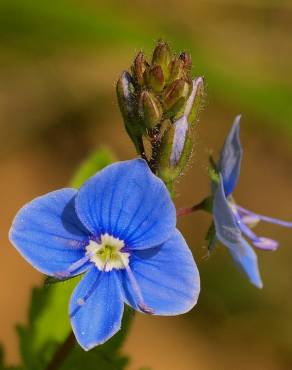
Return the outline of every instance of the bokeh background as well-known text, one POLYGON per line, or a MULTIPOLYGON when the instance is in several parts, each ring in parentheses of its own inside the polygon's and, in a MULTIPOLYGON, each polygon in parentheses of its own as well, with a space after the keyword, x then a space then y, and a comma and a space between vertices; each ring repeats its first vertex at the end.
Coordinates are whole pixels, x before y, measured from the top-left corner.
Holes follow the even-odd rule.
MULTIPOLYGON (((238 202, 255 211, 285 219, 292 219, 292 61, 292 4, 290 0, 139 0, 135 1, 93 0, 0 0, 0 122, 1 134, 0 157, 0 202, 1 206, 0 229, 1 250, 0 267, 1 312, 0 319, 0 341, 5 345, 7 362, 16 364, 19 359, 15 323, 26 321, 31 288, 41 282, 41 276, 28 265, 9 244, 7 234, 12 218, 21 205, 38 195, 66 185, 77 165, 94 149, 105 144, 109 145, 119 159, 130 159, 135 153, 123 127, 116 100, 114 87, 121 71, 128 68, 135 53, 142 49, 148 54, 158 38, 165 38, 177 52, 187 49, 193 54, 194 74, 206 76, 208 96, 196 135, 196 147, 192 164, 179 186, 178 205, 186 205, 200 200, 208 192, 207 155, 211 148, 217 153, 235 115, 242 112, 242 136, 245 152, 240 182, 236 192, 238 202)), ((179 225, 194 253, 201 273, 202 290, 198 306, 190 314, 173 318, 155 318, 138 315, 124 349, 132 358, 129 370, 149 365, 155 370, 284 370, 292 369, 292 231, 269 225, 259 226, 258 232, 279 240, 282 247, 275 253, 258 253, 265 287, 260 291, 251 286, 235 267, 223 247, 219 247, 210 259, 205 259, 206 249, 203 240, 210 221, 209 215, 197 214, 180 220, 179 225)))

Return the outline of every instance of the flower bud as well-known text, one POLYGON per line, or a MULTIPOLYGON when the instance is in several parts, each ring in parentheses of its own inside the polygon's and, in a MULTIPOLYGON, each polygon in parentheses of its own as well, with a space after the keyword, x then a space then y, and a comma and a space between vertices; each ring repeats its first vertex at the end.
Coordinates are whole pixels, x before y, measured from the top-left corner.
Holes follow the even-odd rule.
POLYGON ((136 57, 133 63, 132 68, 133 75, 139 85, 142 86, 144 83, 144 73, 146 69, 147 63, 145 59, 145 57, 142 51, 140 51, 136 57))
POLYGON ((173 183, 177 177, 181 174, 187 163, 189 159, 192 149, 192 143, 193 145, 190 129, 186 118, 187 117, 183 116, 173 124, 168 130, 164 136, 161 145, 161 155, 159 159, 158 168, 158 176, 165 182, 169 189, 171 189, 173 183))
POLYGON ((192 66, 192 62, 190 54, 186 52, 184 52, 180 54, 179 58, 183 63, 185 71, 189 73, 190 71, 191 73, 192 66))
POLYGON ((145 71, 146 79, 148 86, 153 89, 153 91, 157 92, 161 92, 163 90, 165 81, 163 71, 160 65, 156 65, 145 71))
POLYGON ((168 83, 171 83, 176 80, 185 77, 184 63, 181 59, 177 58, 175 58, 170 62, 169 67, 169 78, 168 83))
POLYGON ((143 150, 141 145, 142 139, 142 135, 143 131, 136 113, 135 104, 135 99, 134 88, 131 75, 127 72, 123 72, 116 85, 116 91, 119 105, 124 121, 125 127, 127 132, 134 144, 138 153, 142 154, 143 150))
POLYGON ((185 107, 185 111, 184 113, 187 117, 188 121, 191 126, 195 123, 198 118, 199 113, 202 106, 203 101, 204 97, 204 81, 202 77, 197 77, 199 78, 194 79, 192 83, 192 91, 189 97, 185 107))
POLYGON ((161 153, 158 165, 158 174, 168 186, 170 188, 175 180, 181 173, 185 167, 191 155, 193 142, 192 135, 192 123, 191 119, 195 121, 198 115, 200 106, 202 102, 203 90, 203 79, 200 77, 194 79, 192 85, 193 85, 192 90, 184 106, 183 113, 179 119, 174 122, 163 138, 161 145, 161 153))
POLYGON ((163 179, 170 189, 175 180, 184 169, 192 150, 192 139, 194 124, 197 120, 204 95, 204 81, 200 76, 192 81, 191 74, 192 63, 190 55, 184 52, 177 56, 172 54, 167 43, 159 41, 155 47, 150 65, 142 51, 138 53, 131 67, 131 73, 124 72, 117 84, 117 93, 119 104, 124 120, 126 129, 138 152, 147 162, 152 171, 163 179))
POLYGON ((123 116, 125 122, 130 120, 133 118, 134 104, 134 99, 132 79, 131 75, 128 72, 124 71, 118 81, 116 85, 116 89, 118 100, 119 106, 123 116))
POLYGON ((148 129, 155 127, 160 121, 162 116, 162 108, 160 103, 153 93, 150 92, 145 90, 141 93, 139 105, 139 112, 143 121, 145 125, 148 129))
POLYGON ((163 106, 166 112, 168 112, 172 115, 176 114, 183 106, 186 101, 187 97, 189 93, 189 84, 183 79, 177 79, 170 85, 166 88, 163 99, 163 106))
POLYGON ((175 167, 178 163, 181 157, 184 147, 189 126, 186 116, 182 116, 181 118, 174 123, 174 131, 172 147, 170 155, 170 163, 171 167, 175 167))
POLYGON ((169 70, 168 69, 169 64, 171 59, 171 54, 170 49, 167 43, 162 41, 159 41, 155 49, 154 50, 152 60, 152 64, 153 66, 158 65, 160 66, 166 79, 168 79, 169 70))

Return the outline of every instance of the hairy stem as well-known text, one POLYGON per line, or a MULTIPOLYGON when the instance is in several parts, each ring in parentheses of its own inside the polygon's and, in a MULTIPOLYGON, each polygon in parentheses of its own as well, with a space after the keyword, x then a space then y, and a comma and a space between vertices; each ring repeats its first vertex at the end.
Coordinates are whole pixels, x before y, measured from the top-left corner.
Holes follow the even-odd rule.
POLYGON ((76 342, 75 341, 75 337, 72 331, 71 331, 67 338, 62 345, 58 348, 49 364, 48 365, 45 370, 55 370, 59 369, 59 368, 65 360, 68 355, 73 348, 76 342))
POLYGON ((182 216, 187 215, 196 211, 202 210, 202 208, 200 204, 196 204, 198 205, 195 205, 191 207, 182 208, 178 209, 176 213, 178 218, 182 216))
POLYGON ((199 203, 194 205, 191 207, 181 208, 176 211, 177 217, 179 217, 190 214, 191 213, 202 210, 210 213, 211 211, 211 205, 212 199, 210 198, 205 198, 204 200, 199 203))

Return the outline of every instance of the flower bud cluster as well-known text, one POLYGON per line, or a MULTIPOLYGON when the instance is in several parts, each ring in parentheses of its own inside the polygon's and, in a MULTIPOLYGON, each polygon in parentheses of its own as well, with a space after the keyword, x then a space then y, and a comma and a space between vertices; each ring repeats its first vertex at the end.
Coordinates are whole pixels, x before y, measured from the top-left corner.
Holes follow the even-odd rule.
POLYGON ((204 83, 201 77, 192 80, 191 74, 192 62, 189 54, 184 52, 179 55, 173 55, 167 43, 159 40, 153 52, 151 63, 147 61, 142 51, 138 53, 131 67, 131 72, 123 72, 117 83, 117 93, 119 105, 124 119, 126 129, 138 152, 148 163, 153 172, 157 174, 168 184, 173 182, 183 169, 189 158, 192 148, 192 130, 197 119, 201 107, 204 94, 204 83))

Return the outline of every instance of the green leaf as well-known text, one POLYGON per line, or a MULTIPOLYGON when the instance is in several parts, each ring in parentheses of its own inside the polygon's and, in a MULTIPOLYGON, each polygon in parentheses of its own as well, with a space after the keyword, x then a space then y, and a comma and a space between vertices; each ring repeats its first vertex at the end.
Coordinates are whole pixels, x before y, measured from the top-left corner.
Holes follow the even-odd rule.
POLYGON ((115 161, 115 157, 109 149, 104 147, 92 153, 80 166, 73 177, 70 183, 72 187, 78 188, 90 177, 108 165, 115 161))
POLYGON ((68 281, 56 284, 50 286, 46 285, 33 289, 29 313, 29 322, 27 326, 17 326, 20 342, 20 349, 25 369, 34 370, 42 370, 52 357, 59 345, 62 344, 70 332, 70 324, 68 314, 68 305, 71 294, 76 284, 81 279, 78 277, 68 281))

